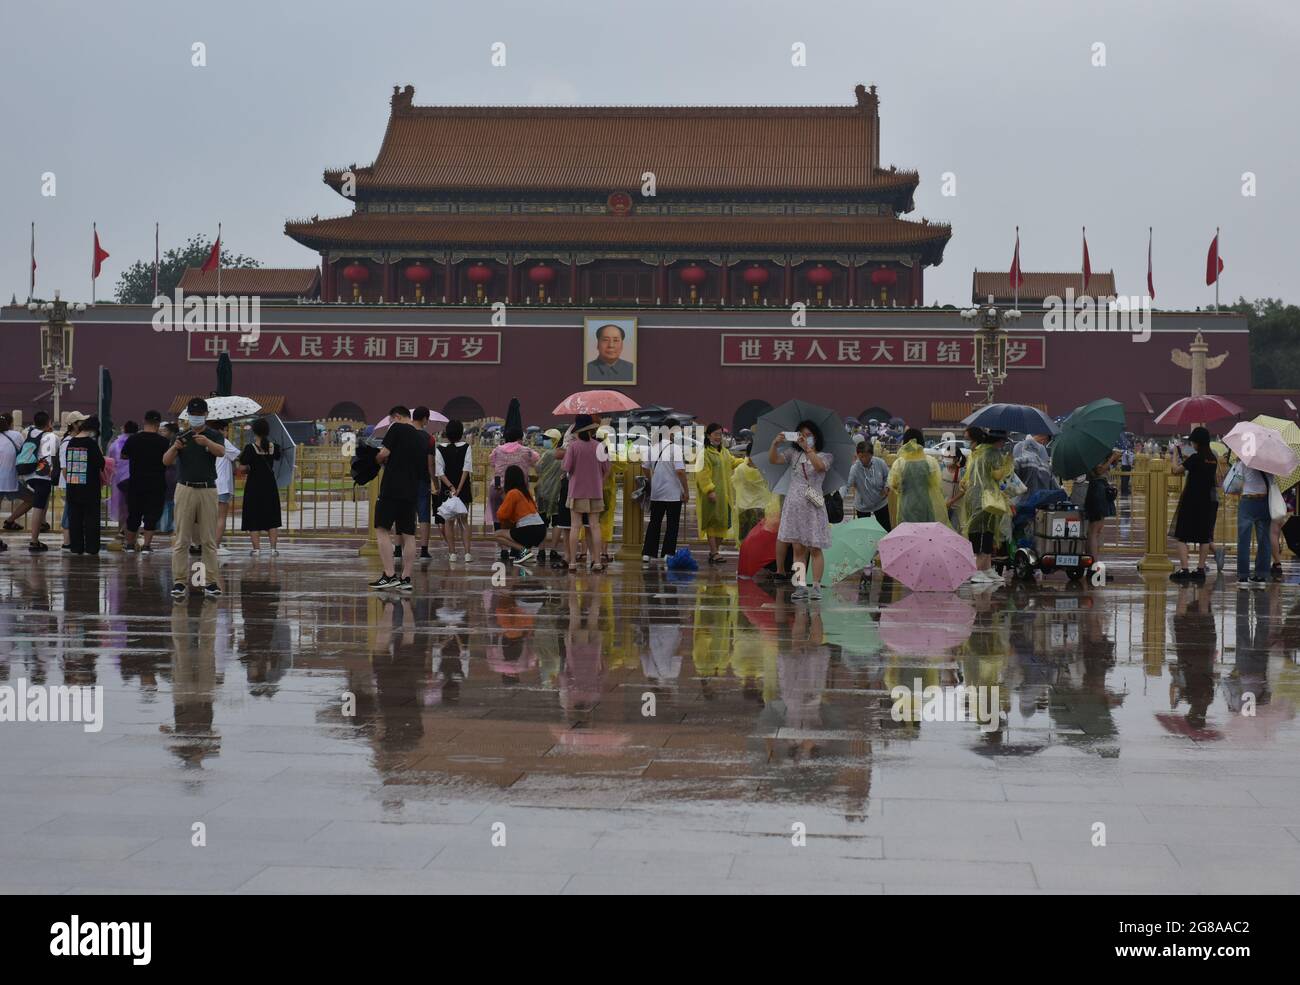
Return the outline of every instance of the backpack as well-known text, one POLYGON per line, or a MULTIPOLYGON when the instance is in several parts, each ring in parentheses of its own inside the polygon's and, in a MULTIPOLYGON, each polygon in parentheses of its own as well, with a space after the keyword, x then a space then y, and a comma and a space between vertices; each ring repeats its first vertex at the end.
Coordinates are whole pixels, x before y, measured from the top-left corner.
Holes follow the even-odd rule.
POLYGON ((350 466, 350 472, 353 482, 359 486, 364 486, 374 479, 380 472, 380 466, 377 460, 378 449, 367 444, 359 444, 350 466))
POLYGON ((1244 487, 1244 465, 1239 459, 1232 466, 1225 477, 1222 487, 1224 492, 1230 495, 1240 495, 1244 487))
MULTIPOLYGON (((19 476, 29 476, 38 473, 42 464, 38 454, 41 441, 42 433, 31 428, 27 433, 23 443, 16 456, 16 471, 19 476)), ((48 472, 48 463, 45 468, 48 472)))

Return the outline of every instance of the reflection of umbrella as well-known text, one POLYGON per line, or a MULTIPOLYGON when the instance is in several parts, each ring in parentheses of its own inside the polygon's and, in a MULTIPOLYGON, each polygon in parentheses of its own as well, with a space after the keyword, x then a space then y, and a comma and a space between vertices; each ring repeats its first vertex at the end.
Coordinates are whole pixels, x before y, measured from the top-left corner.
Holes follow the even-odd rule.
POLYGON ((270 414, 266 416, 269 428, 269 440, 273 441, 281 450, 281 458, 272 465, 276 483, 279 488, 286 488, 291 484, 296 461, 296 443, 278 415, 270 414))
POLYGON ((883 609, 879 628, 880 636, 885 645, 902 654, 918 656, 937 656, 966 642, 971 636, 974 624, 975 610, 969 602, 956 596, 911 595, 883 609))
POLYGON ((1183 428, 1195 424, 1203 424, 1233 416, 1242 412, 1242 408, 1234 403, 1218 396, 1208 394, 1197 396, 1190 396, 1176 401, 1154 418, 1154 423, 1175 428, 1183 428))
POLYGON ((636 409, 638 405, 623 393, 612 390, 589 390, 574 393, 564 399, 551 413, 557 416, 568 416, 586 414, 602 414, 636 409))
POLYGON ((1224 737, 1222 732, 1217 729, 1207 725, 1197 727, 1186 715, 1182 715, 1175 712, 1165 712, 1154 715, 1157 720, 1165 730, 1173 734, 1199 740, 1218 740, 1224 737))
POLYGON ((1296 712, 1295 706, 1287 699, 1257 705, 1252 715, 1234 714, 1229 721, 1227 727, 1228 737, 1233 741, 1241 741, 1249 745, 1263 745, 1272 738, 1282 724, 1295 718, 1296 712))
POLYGON ((752 580, 741 580, 738 584, 738 607, 752 625, 768 634, 774 633, 777 629, 775 616, 773 596, 752 580))
POLYGON ((205 398, 208 409, 206 417, 210 420, 224 420, 228 421, 251 416, 258 414, 262 406, 248 397, 225 395, 227 396, 214 396, 205 398))
POLYGON ((976 569, 973 551, 969 541, 944 524, 935 522, 923 523, 907 522, 895 527, 878 542, 878 550, 886 573, 914 591, 952 591, 967 580, 976 569))
POLYGON ((1084 474, 1107 458, 1120 440, 1125 422, 1124 406, 1109 398, 1101 398, 1076 409, 1067 419, 1052 444, 1051 459, 1053 473, 1059 477, 1071 479, 1084 474))
POLYGON ((111 416, 111 408, 113 391, 111 375, 107 368, 100 366, 98 413, 100 424, 100 442, 101 450, 105 450, 112 437, 113 422, 111 416))
POLYGON ((521 408, 518 398, 511 398, 503 424, 503 429, 508 431, 514 428, 523 431, 521 408))
POLYGON ((861 669, 870 665, 872 660, 880 651, 881 643, 878 622, 869 609, 862 605, 835 599, 832 595, 832 603, 822 605, 823 640, 838 645, 841 649, 840 659, 845 665, 855 669, 861 669))
POLYGON ((1279 431, 1250 422, 1238 422, 1224 438, 1224 442, 1248 467, 1277 476, 1289 476, 1298 466, 1297 454, 1285 441, 1279 431))
POLYGON ((846 484, 849 471, 855 456, 855 445, 846 432, 839 416, 829 409, 799 400, 791 400, 759 417, 754 429, 753 449, 760 453, 752 460, 774 492, 785 494, 789 484, 789 469, 786 463, 772 464, 766 453, 778 432, 796 431, 800 422, 806 420, 814 422, 821 431, 824 441, 823 451, 831 454, 832 458, 830 466, 823 475, 822 488, 825 492, 832 492, 846 484))
POLYGON ((749 532, 740 545, 737 572, 741 578, 752 578, 769 564, 775 563, 776 527, 769 528, 766 523, 759 523, 749 532))
MULTIPOLYGON (((1291 449, 1300 455, 1300 428, 1292 421, 1265 415, 1259 415, 1254 418, 1252 423, 1274 430, 1280 433, 1283 439, 1291 449)), ((1280 491, 1284 492, 1300 481, 1300 466, 1285 476, 1280 476, 1277 484, 1280 491)))
POLYGON ((967 416, 962 423, 967 426, 975 426, 988 430, 1014 431, 1029 434, 1056 434, 1059 428, 1040 410, 1031 406, 1005 403, 995 403, 986 406, 967 416))
POLYGON ((222 352, 219 357, 216 369, 217 386, 215 391, 218 396, 231 396, 233 392, 233 365, 228 352, 222 352))
POLYGON ((887 532, 874 517, 869 516, 831 525, 831 546, 823 552, 824 562, 824 576, 830 585, 851 576, 869 565, 876 554, 878 542, 887 532))

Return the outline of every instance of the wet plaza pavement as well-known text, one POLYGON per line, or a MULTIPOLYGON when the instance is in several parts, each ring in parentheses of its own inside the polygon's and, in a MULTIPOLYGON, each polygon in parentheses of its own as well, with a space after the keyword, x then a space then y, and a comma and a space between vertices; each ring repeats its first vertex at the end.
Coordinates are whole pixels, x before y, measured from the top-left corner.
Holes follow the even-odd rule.
POLYGON ((277 557, 230 556, 224 597, 171 602, 166 556, 0 557, 0 685, 103 687, 103 729, 68 723, 0 721, 0 890, 11 892, 431 892, 1280 893, 1300 890, 1300 665, 1300 584, 1239 592, 1230 580, 1183 588, 1138 577, 1131 564, 1107 587, 1069 586, 1060 576, 1035 585, 920 597, 879 576, 868 592, 849 581, 815 605, 791 603, 788 589, 735 581, 734 566, 683 576, 621 563, 605 574, 494 577, 490 560, 418 567, 411 597, 367 592, 375 566, 344 545, 293 542, 277 557), (971 686, 992 702, 992 721, 898 721, 892 691, 971 686))

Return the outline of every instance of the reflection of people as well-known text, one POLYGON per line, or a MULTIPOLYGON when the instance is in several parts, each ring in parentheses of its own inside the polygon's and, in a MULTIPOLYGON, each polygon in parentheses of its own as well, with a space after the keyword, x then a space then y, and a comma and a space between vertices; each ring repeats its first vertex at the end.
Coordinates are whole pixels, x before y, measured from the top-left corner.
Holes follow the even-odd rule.
POLYGON ((607 323, 596 329, 597 358, 586 364, 586 382, 598 382, 602 381, 631 383, 634 379, 634 367, 632 363, 621 358, 627 331, 621 326, 614 323, 607 323))

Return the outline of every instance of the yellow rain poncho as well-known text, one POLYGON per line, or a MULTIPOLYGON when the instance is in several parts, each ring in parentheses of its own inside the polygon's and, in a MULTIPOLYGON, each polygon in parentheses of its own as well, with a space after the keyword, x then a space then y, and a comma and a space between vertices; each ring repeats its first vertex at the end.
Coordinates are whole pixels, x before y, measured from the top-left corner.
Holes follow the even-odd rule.
POLYGON ((727 450, 708 445, 704 452, 703 466, 695 475, 695 483, 699 494, 697 509, 701 537, 726 537, 731 524, 733 493, 732 473, 743 460, 734 456, 727 450), (709 501, 709 492, 715 493, 715 500, 709 501))
POLYGON ((913 439, 903 445, 890 469, 886 486, 898 496, 898 508, 894 523, 915 522, 938 522, 949 525, 947 508, 942 493, 940 472, 937 460, 931 456, 913 439))
POLYGON ((1014 460, 1000 444, 979 444, 973 449, 961 484, 965 494, 962 499, 964 531, 967 535, 990 532, 994 534, 995 544, 1010 540, 1012 507, 1000 484, 1013 472, 1014 460))

